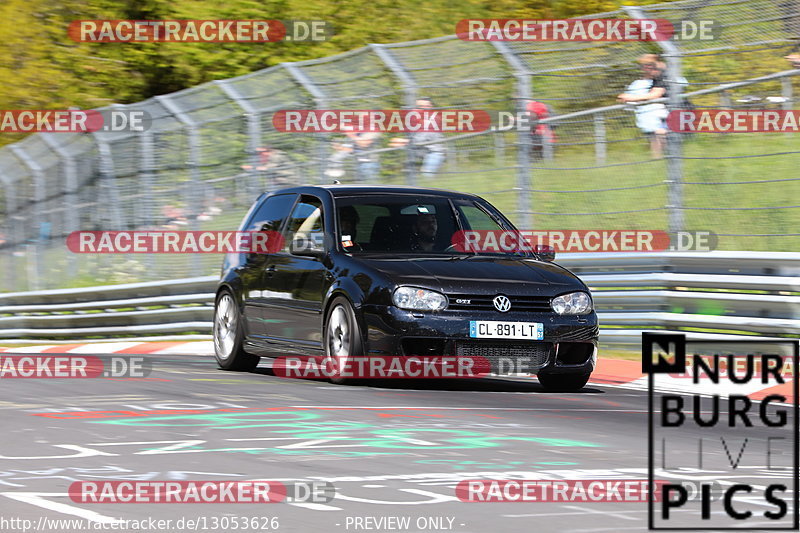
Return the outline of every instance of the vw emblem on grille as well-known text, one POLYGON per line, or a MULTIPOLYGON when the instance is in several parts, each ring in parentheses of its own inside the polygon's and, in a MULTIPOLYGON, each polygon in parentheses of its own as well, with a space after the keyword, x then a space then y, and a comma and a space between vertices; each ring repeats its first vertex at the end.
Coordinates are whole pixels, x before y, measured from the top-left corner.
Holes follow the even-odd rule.
POLYGON ((501 312, 505 312, 509 311, 511 307, 511 303, 508 297, 501 295, 497 295, 493 300, 494 307, 501 312))

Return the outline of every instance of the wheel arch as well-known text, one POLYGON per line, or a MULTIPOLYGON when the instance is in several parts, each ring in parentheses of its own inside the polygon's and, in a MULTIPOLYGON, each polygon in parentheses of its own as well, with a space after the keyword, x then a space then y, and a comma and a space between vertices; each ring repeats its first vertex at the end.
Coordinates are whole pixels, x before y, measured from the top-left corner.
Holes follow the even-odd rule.
POLYGON ((354 312, 361 336, 361 342, 367 354, 368 342, 368 338, 365 319, 362 312, 363 292, 353 283, 342 282, 332 285, 326 295, 323 306, 321 316, 321 331, 323 335, 323 342, 328 319, 333 303, 339 297, 343 297, 350 305, 354 312), (353 291, 352 288, 347 286, 352 284, 357 290, 353 291))

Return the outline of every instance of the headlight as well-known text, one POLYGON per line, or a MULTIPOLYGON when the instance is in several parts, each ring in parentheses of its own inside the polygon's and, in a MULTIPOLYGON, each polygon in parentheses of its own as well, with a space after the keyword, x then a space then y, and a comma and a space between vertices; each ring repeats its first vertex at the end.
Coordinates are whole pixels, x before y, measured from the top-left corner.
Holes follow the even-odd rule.
POLYGON ((393 294, 393 301, 394 305, 403 309, 430 311, 439 311, 444 309, 447 305, 447 300, 444 295, 435 291, 413 287, 399 287, 393 294))
POLYGON ((578 315, 587 314, 593 310, 591 297, 586 292, 575 292, 567 294, 561 295, 554 298, 551 303, 551 307, 557 314, 564 315, 578 315))

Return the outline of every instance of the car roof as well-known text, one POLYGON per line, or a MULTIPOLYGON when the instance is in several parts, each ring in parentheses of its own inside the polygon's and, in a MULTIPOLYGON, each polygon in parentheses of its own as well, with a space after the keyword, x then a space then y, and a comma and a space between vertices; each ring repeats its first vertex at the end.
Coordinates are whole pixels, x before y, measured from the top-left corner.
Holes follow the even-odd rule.
POLYGON ((445 197, 478 197, 470 193, 459 192, 442 189, 394 185, 371 185, 349 184, 331 184, 329 185, 305 186, 286 188, 272 191, 271 194, 291 193, 312 194, 320 194, 326 192, 335 198, 338 197, 353 196, 384 193, 387 194, 420 194, 445 197))

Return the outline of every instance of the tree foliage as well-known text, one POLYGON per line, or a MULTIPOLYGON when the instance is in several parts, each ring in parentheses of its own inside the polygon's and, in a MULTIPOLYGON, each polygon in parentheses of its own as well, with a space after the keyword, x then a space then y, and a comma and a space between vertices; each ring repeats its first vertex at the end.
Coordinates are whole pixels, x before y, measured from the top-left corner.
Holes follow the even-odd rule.
POLYGON ((5 81, 0 97, 0 109, 29 108, 99 107, 113 102, 128 103, 193 86, 207 81, 240 75, 280 63, 328 56, 372 43, 387 43, 435 37, 452 33, 457 21, 466 18, 562 18, 616 9, 619 3, 611 0, 403 0, 160 0, 4 0, 0 5, 0 78, 5 81), (333 25, 335 35, 328 42, 286 42, 255 44, 223 43, 77 43, 66 37, 69 22, 80 19, 234 19, 327 20, 333 25))

